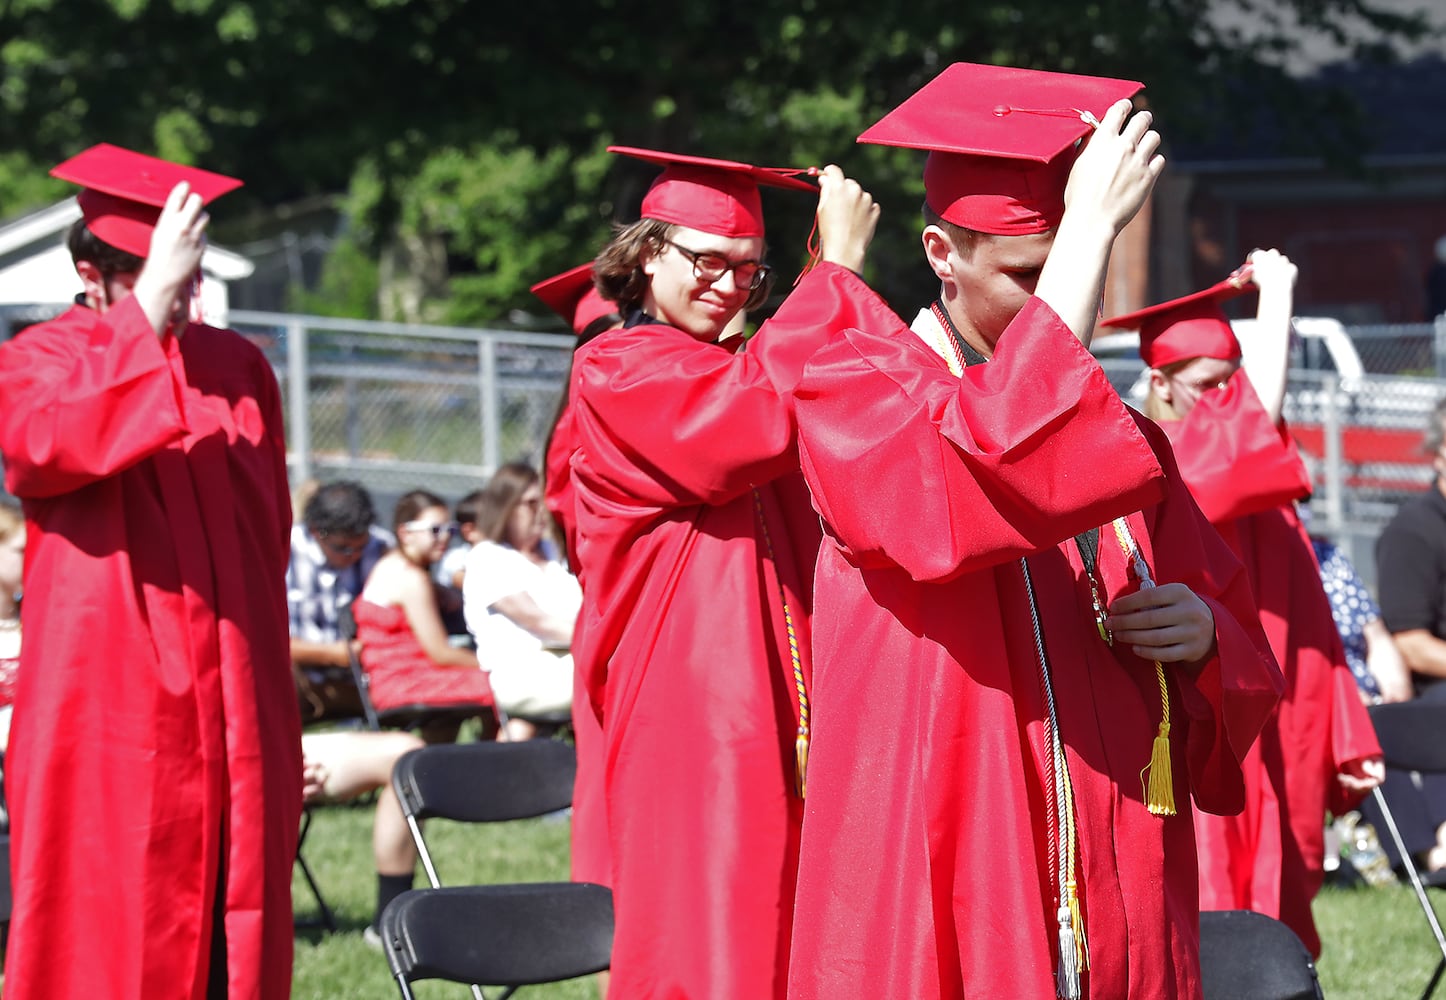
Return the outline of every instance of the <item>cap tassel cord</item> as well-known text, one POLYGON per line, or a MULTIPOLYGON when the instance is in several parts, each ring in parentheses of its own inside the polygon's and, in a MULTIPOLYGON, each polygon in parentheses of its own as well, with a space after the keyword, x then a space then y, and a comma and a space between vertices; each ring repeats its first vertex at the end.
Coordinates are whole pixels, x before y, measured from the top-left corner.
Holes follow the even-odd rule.
POLYGON ((807 241, 808 259, 793 283, 795 288, 803 279, 821 261, 821 246, 818 235, 818 224, 817 215, 815 215, 810 233, 807 241))
MULTIPOLYGON (((793 678, 798 701, 798 725, 795 743, 795 792, 801 800, 805 797, 810 740, 810 709, 796 631, 792 618, 790 607, 780 579, 779 589, 793 678)), ((760 492, 755 488, 753 492, 755 510, 761 529, 766 551, 770 560, 777 564, 763 510, 760 492)))
MULTIPOLYGON (((1157 660, 1153 662, 1161 697, 1161 721, 1152 745, 1150 762, 1141 772, 1142 788, 1148 812, 1158 816, 1172 816, 1177 814, 1169 741, 1171 726, 1167 678, 1162 663, 1157 660)), ((1141 552, 1125 520, 1119 517, 1113 523, 1117 538, 1140 581, 1141 590, 1155 587, 1141 552)))

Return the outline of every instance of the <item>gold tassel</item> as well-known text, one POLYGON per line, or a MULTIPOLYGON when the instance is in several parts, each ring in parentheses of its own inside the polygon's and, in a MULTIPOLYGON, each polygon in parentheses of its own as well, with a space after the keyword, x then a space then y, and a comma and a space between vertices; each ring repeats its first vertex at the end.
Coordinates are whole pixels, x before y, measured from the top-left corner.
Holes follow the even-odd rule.
POLYGON ((796 762, 796 793, 801 800, 806 797, 806 774, 808 765, 809 749, 809 735, 806 729, 801 728, 798 733, 795 744, 796 762))
POLYGON ((1157 661, 1155 665, 1161 690, 1162 718, 1157 735, 1153 741, 1150 763, 1146 769, 1149 773, 1145 796, 1147 808, 1151 814, 1162 816, 1172 816, 1176 814, 1169 740, 1170 727, 1170 708, 1163 666, 1157 661))
POLYGON ((1077 964, 1080 971, 1087 971, 1089 967, 1088 947, 1078 895, 1071 884, 1069 888, 1068 904, 1077 953, 1077 964))

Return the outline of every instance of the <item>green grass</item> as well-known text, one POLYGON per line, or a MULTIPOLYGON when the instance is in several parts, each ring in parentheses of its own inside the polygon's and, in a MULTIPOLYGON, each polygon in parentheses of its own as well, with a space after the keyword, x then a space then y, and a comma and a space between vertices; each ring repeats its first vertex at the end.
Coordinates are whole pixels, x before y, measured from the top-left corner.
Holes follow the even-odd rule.
MULTIPOLYGON (((297 930, 293 993, 294 1000, 395 1000, 399 994, 389 975, 383 954, 365 945, 361 934, 374 909, 376 887, 370 844, 372 811, 369 806, 340 806, 318 808, 303 851, 341 928, 333 935, 310 929, 297 930)), ((468 825, 433 819, 427 826, 427 839, 443 883, 454 885, 567 879, 569 824, 564 821, 532 820, 500 824, 468 825)), ((519 991, 517 1000, 597 1000, 597 990, 591 978, 529 987, 519 991)), ((415 985, 418 1000, 470 999, 467 987, 448 983, 424 982, 415 985)), ((299 918, 315 914, 314 902, 298 872, 293 877, 293 898, 299 918)), ((419 865, 416 885, 425 886, 425 876, 419 865)))
MULTIPOLYGON (((392 1000, 399 995, 389 979, 383 955, 365 946, 360 933, 371 916, 376 894, 370 851, 371 808, 363 806, 332 806, 318 809, 304 851, 342 927, 337 934, 298 930, 293 997, 302 1000, 392 1000)), ((1315 903, 1315 911, 1325 948, 1319 967, 1325 995, 1330 1000, 1380 1000, 1419 997, 1439 955, 1410 888, 1403 885, 1384 888, 1325 888, 1315 903)), ((432 820, 427 831, 443 882, 453 884, 565 879, 568 872, 568 823, 534 820, 506 824, 466 825, 432 820)), ((596 1000, 595 984, 589 979, 522 989, 517 1000, 596 1000)), ((466 987, 425 981, 416 985, 418 1000, 468 1000, 466 987)), ((313 913, 312 900, 299 876, 292 885, 299 917, 313 913)), ((426 877, 418 870, 419 887, 426 877)))

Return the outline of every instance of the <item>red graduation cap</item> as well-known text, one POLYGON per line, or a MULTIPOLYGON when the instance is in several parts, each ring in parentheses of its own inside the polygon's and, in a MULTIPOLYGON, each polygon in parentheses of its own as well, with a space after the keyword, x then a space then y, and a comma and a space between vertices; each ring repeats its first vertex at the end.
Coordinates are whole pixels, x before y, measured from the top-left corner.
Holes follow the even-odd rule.
POLYGON ((924 171, 927 206, 945 221, 982 233, 1016 235, 1044 232, 1058 225, 1064 210, 1063 193, 1080 139, 1089 134, 1111 105, 1144 89, 1135 81, 968 63, 954 63, 859 136, 859 142, 930 150, 924 171))
POLYGON ((184 180, 205 204, 241 186, 243 182, 237 179, 159 159, 102 142, 59 164, 50 171, 51 176, 75 183, 85 188, 76 196, 87 226, 95 236, 110 245, 142 258, 148 256, 151 236, 161 209, 174 186, 184 180))
POLYGON ((581 334, 593 321, 616 311, 616 305, 599 294, 593 284, 593 266, 590 261, 531 286, 531 291, 550 308, 570 324, 576 334, 581 334))
POLYGON ((641 216, 729 238, 763 237, 764 224, 758 184, 817 193, 816 186, 796 176, 807 171, 798 169, 760 167, 741 162, 611 145, 607 150, 664 166, 664 171, 653 183, 643 200, 641 216))
POLYGON ((1176 362, 1201 357, 1234 360, 1241 356, 1240 347, 1220 303, 1252 289, 1251 270, 1246 264, 1221 282, 1186 296, 1101 321, 1101 326, 1139 330, 1141 358, 1149 368, 1161 368, 1176 362))

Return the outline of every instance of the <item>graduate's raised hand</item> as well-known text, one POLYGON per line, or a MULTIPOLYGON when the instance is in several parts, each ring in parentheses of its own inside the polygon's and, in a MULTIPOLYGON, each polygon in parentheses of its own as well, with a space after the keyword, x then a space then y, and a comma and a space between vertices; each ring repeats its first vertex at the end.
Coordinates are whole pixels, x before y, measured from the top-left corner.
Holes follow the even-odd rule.
POLYGON ((1149 110, 1130 114, 1131 102, 1123 98, 1110 108, 1086 142, 1071 171, 1065 193, 1066 219, 1073 213, 1096 213, 1099 221, 1118 233, 1137 214, 1163 169, 1165 160, 1159 153, 1161 138, 1151 127, 1153 119, 1149 110))
POLYGON ((820 259, 860 272, 864 263, 867 249, 873 238, 881 209, 858 182, 846 177, 839 167, 831 164, 819 172, 820 195, 816 217, 818 225, 820 259))
POLYGON ((1209 605, 1183 583, 1168 583, 1152 588, 1146 588, 1120 597, 1110 605, 1106 625, 1117 647, 1123 644, 1142 659, 1191 664, 1203 661, 1214 652, 1216 639, 1214 620, 1209 605))
POLYGON ((158 335, 170 328, 183 329, 191 291, 206 247, 205 231, 209 221, 200 196, 192 191, 187 183, 181 181, 170 192, 153 231, 148 256, 132 291, 158 335))

